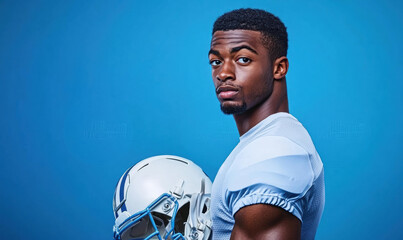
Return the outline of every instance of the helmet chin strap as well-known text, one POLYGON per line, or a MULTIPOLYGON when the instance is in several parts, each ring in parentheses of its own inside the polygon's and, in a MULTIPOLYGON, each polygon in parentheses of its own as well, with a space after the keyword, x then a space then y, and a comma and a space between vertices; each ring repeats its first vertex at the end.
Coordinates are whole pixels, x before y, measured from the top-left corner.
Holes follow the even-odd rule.
POLYGON ((201 188, 200 193, 196 193, 191 195, 190 201, 189 214, 185 227, 185 233, 187 233, 187 238, 193 240, 206 240, 210 235, 212 222, 208 219, 210 218, 209 205, 210 204, 209 199, 205 197, 205 182, 203 178, 201 181, 201 188), (203 209, 205 205, 208 206, 207 211, 203 213, 203 209))
MULTIPOLYGON (((190 198, 189 209, 189 215, 187 220, 185 224, 185 230, 186 238, 192 240, 207 240, 211 234, 211 230, 212 222, 208 219, 210 219, 210 215, 209 208, 210 202, 209 198, 205 194, 205 179, 201 179, 201 185, 200 192, 189 195, 187 194, 183 196, 184 191, 183 187, 184 183, 184 179, 179 179, 178 183, 169 191, 173 196, 179 200, 183 197, 190 198), (207 211, 203 213, 203 209, 206 204, 207 208, 207 211)), ((171 229, 171 224, 170 222, 166 228, 167 229, 171 229)))
POLYGON ((175 186, 170 191, 172 195, 178 199, 181 199, 183 195, 184 191, 183 187, 184 183, 184 180, 183 179, 179 179, 175 186))
POLYGON ((206 179, 202 178, 201 183, 201 189, 200 193, 203 194, 205 193, 205 180, 206 179))

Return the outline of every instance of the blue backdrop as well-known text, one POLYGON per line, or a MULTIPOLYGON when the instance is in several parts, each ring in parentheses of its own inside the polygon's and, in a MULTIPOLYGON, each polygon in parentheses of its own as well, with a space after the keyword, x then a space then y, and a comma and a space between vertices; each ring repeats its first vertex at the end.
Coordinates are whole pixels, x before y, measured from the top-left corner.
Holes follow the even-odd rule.
POLYGON ((112 200, 115 184, 126 169, 141 159, 158 154, 172 154, 189 158, 201 166, 213 180, 220 165, 239 140, 233 117, 221 114, 215 95, 207 56, 213 22, 222 13, 240 7, 255 7, 265 9, 279 16, 288 27, 290 68, 287 79, 289 91, 290 112, 298 118, 309 131, 325 165, 326 189, 326 205, 316 239, 402 239, 402 159, 403 122, 402 105, 403 5, 401 1, 217 1, 10 1, 0 0, 0 217, 1 239, 111 239, 113 221, 112 200))

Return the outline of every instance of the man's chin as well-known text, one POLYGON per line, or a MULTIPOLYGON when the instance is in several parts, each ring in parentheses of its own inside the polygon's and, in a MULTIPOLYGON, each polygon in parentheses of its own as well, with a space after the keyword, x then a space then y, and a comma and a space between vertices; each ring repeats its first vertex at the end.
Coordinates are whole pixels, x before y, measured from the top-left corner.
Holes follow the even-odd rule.
POLYGON ((226 104, 222 104, 220 105, 221 109, 224 114, 232 114, 237 115, 235 114, 240 114, 246 111, 247 108, 246 103, 241 104, 243 105, 226 104))

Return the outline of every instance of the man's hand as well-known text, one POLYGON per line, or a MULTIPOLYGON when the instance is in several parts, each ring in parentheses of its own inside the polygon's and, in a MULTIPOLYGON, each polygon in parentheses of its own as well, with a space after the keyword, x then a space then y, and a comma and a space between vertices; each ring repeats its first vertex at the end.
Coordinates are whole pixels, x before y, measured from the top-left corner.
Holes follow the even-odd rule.
POLYGON ((278 207, 266 204, 255 204, 240 209, 235 215, 235 224, 231 236, 231 240, 257 239, 284 240, 299 240, 301 233, 301 223, 299 219, 290 213, 278 207))

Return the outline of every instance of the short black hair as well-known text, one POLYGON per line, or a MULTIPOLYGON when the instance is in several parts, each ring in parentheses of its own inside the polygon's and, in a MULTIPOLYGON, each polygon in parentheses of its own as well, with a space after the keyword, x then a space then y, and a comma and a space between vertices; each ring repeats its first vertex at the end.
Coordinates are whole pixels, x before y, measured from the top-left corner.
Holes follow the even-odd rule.
POLYGON ((217 31, 240 30, 252 30, 261 32, 263 38, 262 40, 264 45, 268 48, 273 61, 278 58, 283 56, 287 56, 288 42, 288 36, 285 25, 279 18, 268 12, 260 9, 242 8, 225 13, 215 21, 212 34, 213 34, 217 31))

